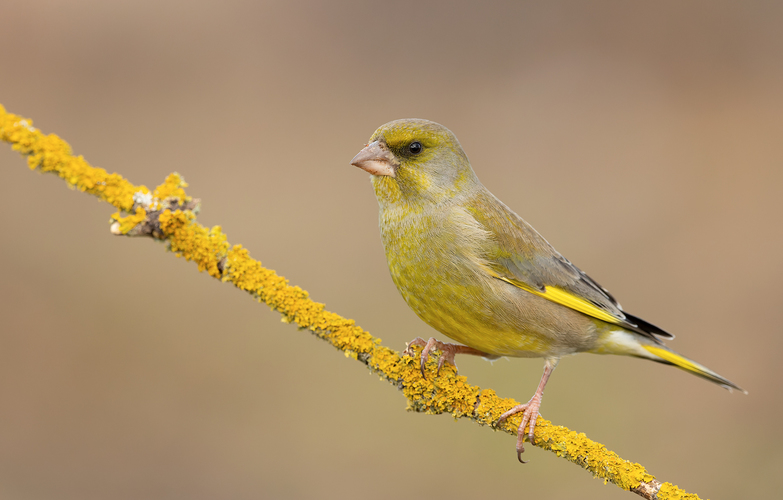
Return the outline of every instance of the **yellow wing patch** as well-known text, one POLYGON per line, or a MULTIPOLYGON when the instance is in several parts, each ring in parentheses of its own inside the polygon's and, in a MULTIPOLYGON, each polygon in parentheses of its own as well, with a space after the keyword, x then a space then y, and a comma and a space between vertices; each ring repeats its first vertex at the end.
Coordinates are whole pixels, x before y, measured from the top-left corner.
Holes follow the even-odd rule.
POLYGON ((495 277, 528 292, 595 318, 613 324, 623 324, 621 320, 594 305, 590 302, 566 291, 560 288, 552 286, 545 286, 543 291, 539 290, 519 281, 506 278, 493 273, 495 277))

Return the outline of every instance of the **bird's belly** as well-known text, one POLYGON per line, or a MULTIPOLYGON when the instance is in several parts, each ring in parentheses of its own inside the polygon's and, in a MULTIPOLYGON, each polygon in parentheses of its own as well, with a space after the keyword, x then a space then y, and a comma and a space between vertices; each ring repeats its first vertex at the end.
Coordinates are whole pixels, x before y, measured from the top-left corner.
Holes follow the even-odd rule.
POLYGON ((440 301, 436 304, 422 297, 404 297, 408 304, 419 317, 436 330, 455 341, 494 356, 531 357, 544 357, 552 354, 549 343, 545 336, 525 328, 505 328, 486 315, 476 314, 470 305, 464 304, 457 300, 451 301, 440 301))

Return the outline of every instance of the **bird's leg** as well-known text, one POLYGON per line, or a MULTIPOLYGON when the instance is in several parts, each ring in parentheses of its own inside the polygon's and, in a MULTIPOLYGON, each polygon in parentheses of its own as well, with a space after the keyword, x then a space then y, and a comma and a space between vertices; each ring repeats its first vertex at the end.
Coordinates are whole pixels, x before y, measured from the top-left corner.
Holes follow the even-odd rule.
POLYGON ((533 397, 525 404, 518 405, 507 411, 498 420, 498 424, 510 416, 520 412, 524 412, 518 430, 518 436, 516 448, 519 462, 523 463, 527 463, 521 459, 521 455, 524 451, 525 428, 529 423, 528 439, 532 444, 534 437, 534 431, 541 404, 544 389, 549 378, 558 363, 559 359, 555 358, 550 358, 545 361, 544 373, 533 397))
POLYGON ((425 370, 425 365, 429 357, 429 353, 435 349, 441 350, 441 355, 438 364, 437 374, 439 374, 444 363, 448 362, 457 368, 455 361, 455 354, 467 354, 480 356, 491 359, 495 359, 497 357, 471 347, 455 344, 440 342, 432 336, 426 343, 422 338, 418 337, 408 343, 403 355, 413 355, 412 346, 418 346, 423 347, 420 364, 422 376, 426 379, 425 370))

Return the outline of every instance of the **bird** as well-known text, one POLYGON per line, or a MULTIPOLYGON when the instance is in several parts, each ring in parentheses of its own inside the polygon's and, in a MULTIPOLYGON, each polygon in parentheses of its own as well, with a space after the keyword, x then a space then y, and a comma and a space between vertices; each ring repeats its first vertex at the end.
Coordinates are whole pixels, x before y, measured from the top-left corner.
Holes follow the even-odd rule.
POLYGON ((525 435, 532 444, 545 386, 562 357, 579 353, 626 355, 672 365, 731 390, 746 391, 710 369, 669 349, 662 340, 674 338, 670 333, 625 311, 611 294, 552 247, 532 226, 493 195, 479 180, 456 136, 443 125, 423 119, 401 119, 384 124, 373 133, 367 145, 351 160, 351 164, 368 172, 379 206, 379 228, 392 280, 408 306, 427 324, 456 343, 443 342, 433 337, 426 341, 418 337, 408 344, 407 353, 412 353, 412 346, 422 347, 420 362, 422 376, 431 352, 439 350, 438 373, 445 362, 455 365, 456 354, 471 354, 494 360, 501 357, 544 358, 544 371, 533 397, 525 404, 515 406, 500 416, 499 422, 522 412, 516 443, 517 459, 522 462, 525 435))

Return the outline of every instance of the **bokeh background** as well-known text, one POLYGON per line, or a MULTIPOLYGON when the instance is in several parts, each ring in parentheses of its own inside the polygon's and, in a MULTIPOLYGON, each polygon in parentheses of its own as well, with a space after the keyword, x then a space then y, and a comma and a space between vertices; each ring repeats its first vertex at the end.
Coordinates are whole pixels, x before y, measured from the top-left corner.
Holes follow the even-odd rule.
MULTIPOLYGON (((750 390, 750 395, 734 394, 678 370, 633 359, 584 355, 564 359, 550 382, 542 408, 544 417, 583 433, 702 498, 769 498, 782 465, 783 235, 783 3, 773 1, 415 2, 3 1, 0 5, 0 104, 67 140, 87 161, 151 187, 178 170, 203 202, 201 223, 222 225, 231 242, 246 245, 255 257, 395 348, 433 332, 405 306, 389 278, 377 229, 377 206, 366 174, 348 163, 378 126, 397 117, 422 117, 443 123, 457 134, 485 185, 538 229, 556 248, 615 294, 627 309, 677 334, 671 345, 750 390)), ((0 183, 0 499, 412 498, 631 498, 629 494, 538 448, 529 448, 525 467, 516 462, 513 437, 449 417, 406 413, 404 396, 356 363, 226 284, 219 284, 150 240, 112 237, 107 222, 114 209, 67 187, 57 177, 29 172, 23 159, 3 144, 0 183)), ((459 359, 470 382, 525 401, 539 382, 542 361, 459 359)))

